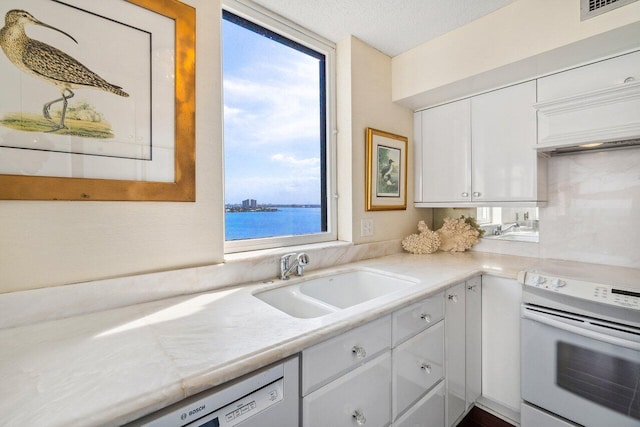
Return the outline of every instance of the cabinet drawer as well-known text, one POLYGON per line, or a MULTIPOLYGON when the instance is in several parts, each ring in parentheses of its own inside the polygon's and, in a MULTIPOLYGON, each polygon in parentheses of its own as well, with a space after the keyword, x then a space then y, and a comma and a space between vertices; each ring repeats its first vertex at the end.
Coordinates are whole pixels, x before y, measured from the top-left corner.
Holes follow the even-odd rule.
POLYGON ((403 343, 393 349, 393 377, 392 381, 393 413, 394 419, 412 404, 419 399, 432 387, 444 377, 444 322, 442 321, 403 343))
POLYGON ((444 318, 444 298, 443 293, 434 296, 393 313, 392 322, 392 338, 394 347, 406 339, 435 324, 444 318))
POLYGON ((374 357, 381 352, 390 348, 391 336, 391 316, 386 316, 323 342, 307 349, 302 352, 302 394, 304 395, 336 378, 346 372, 374 357))
POLYGON ((417 403, 405 414, 393 424, 396 427, 444 427, 445 419, 444 420, 445 408, 445 389, 443 381, 417 403))
POLYGON ((359 422, 366 421, 366 426, 383 427, 388 426, 391 421, 391 391, 389 386, 391 379, 391 361, 390 352, 388 351, 303 398, 303 427, 338 427, 345 426, 352 427, 359 424, 356 419, 357 414, 363 417, 359 422))

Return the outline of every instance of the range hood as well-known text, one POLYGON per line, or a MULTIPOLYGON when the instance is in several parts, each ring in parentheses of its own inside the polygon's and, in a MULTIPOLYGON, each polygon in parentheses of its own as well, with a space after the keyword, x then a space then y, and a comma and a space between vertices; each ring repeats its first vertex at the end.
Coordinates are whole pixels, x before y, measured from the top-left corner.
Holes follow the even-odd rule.
POLYGON ((571 96, 541 102, 534 104, 538 117, 538 143, 534 148, 538 151, 554 155, 596 150, 640 147, 640 81, 631 80, 615 86, 571 96))

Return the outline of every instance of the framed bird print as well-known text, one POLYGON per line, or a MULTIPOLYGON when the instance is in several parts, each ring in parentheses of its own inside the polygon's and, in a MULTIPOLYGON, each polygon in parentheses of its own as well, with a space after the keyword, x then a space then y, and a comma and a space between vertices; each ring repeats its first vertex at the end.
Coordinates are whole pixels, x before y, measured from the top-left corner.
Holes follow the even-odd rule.
POLYGON ((90 3, 85 0, 4 0, 0 6, 0 16, 5 18, 0 32, 0 200, 126 200, 195 201, 195 9, 177 0, 128 0, 90 3))
POLYGON ((408 138, 375 129, 366 128, 366 148, 365 153, 366 161, 365 176, 366 188, 366 211, 389 210, 405 210, 407 205, 407 178, 408 138))

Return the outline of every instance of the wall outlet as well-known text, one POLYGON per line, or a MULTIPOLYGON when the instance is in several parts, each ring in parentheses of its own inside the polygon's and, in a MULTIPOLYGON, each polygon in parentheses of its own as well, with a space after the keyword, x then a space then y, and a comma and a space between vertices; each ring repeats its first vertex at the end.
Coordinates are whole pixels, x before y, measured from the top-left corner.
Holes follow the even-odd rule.
POLYGON ((373 236, 373 219, 362 219, 361 222, 361 237, 364 237, 373 236))

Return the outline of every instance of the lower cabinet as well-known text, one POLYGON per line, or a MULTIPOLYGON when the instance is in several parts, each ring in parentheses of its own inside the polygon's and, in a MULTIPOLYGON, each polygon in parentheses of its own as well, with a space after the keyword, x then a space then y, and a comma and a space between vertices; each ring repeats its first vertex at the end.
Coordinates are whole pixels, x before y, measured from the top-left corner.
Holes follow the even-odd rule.
POLYGON ((469 409, 482 393, 481 372, 482 349, 481 344, 481 278, 477 277, 449 288, 445 294, 445 351, 446 357, 445 368, 447 394, 446 405, 446 427, 453 426, 465 412, 469 409))
MULTIPOLYGON (((496 307, 495 312, 483 314, 483 279, 479 276, 454 286, 440 293, 302 351, 302 423, 304 427, 348 426, 361 425, 387 427, 453 427, 483 393, 483 369, 489 369, 484 358, 482 339, 502 339, 494 334, 487 336, 483 323, 494 319, 511 323, 503 326, 511 329, 519 324, 518 319, 503 315, 501 309, 496 307)), ((519 287, 490 277, 488 281, 490 294, 504 286, 512 286, 508 293, 518 292, 519 287)), ((519 303, 509 310, 509 315, 519 310, 519 303)), ((509 389, 514 395, 514 401, 519 398, 519 392, 509 389)), ((502 396, 494 396, 511 406, 502 396)), ((491 387, 494 380, 486 380, 491 387)), ((508 341, 505 346, 513 347, 508 341)))
POLYGON ((423 396, 427 391, 444 378, 444 326, 442 320, 432 327, 411 338, 393 349, 393 380, 392 384, 393 418, 395 419, 423 396))
POLYGON ((503 411, 502 407, 513 412, 512 414, 504 413, 516 420, 520 411, 521 396, 520 373, 521 306, 522 300, 522 286, 512 279, 490 276, 483 276, 483 305, 491 308, 483 311, 482 318, 482 390, 483 398, 487 401, 485 405, 497 411, 503 411), (493 407, 493 403, 499 406, 493 407))
POLYGON ((414 405, 394 423, 394 427, 441 427, 445 425, 445 413, 444 411, 446 390, 444 381, 442 381, 414 405))
POLYGON ((444 297, 441 293, 309 348, 302 352, 302 423, 303 427, 330 426, 334 427, 362 425, 378 427, 399 426, 444 427, 444 406, 445 402, 444 381, 444 297), (380 338, 386 336, 386 342, 380 338))
POLYGON ((362 425, 383 427, 389 425, 391 410, 391 393, 389 385, 391 381, 391 355, 388 351, 303 398, 303 425, 311 427, 344 426, 362 425))

